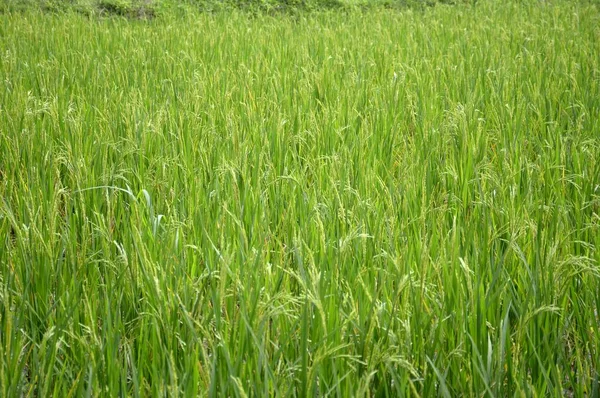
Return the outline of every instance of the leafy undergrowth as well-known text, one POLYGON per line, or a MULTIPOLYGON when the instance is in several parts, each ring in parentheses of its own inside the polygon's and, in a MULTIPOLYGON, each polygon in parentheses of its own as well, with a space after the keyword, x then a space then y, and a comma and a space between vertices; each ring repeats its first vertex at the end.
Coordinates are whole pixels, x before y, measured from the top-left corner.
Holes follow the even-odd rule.
POLYGON ((475 0, 367 0, 363 1, 345 0, 185 0, 181 1, 169 0, 71 0, 67 1, 59 0, 0 0, 0 12, 20 12, 32 10, 39 10, 52 13, 69 12, 75 12, 90 16, 98 16, 103 17, 112 16, 130 19, 140 19, 149 20, 161 15, 184 14, 196 11, 211 12, 218 12, 238 10, 254 13, 270 14, 308 12, 331 10, 342 10, 383 8, 390 9, 405 9, 409 8, 420 9, 434 6, 438 4, 476 4, 475 0))

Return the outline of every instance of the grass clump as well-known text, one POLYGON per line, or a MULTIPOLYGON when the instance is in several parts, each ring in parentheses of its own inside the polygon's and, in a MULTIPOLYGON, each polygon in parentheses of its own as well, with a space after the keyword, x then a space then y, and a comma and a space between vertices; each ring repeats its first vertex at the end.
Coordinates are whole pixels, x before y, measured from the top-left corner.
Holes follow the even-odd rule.
POLYGON ((155 17, 156 15, 155 11, 150 1, 138 2, 129 2, 109 0, 100 0, 96 7, 101 15, 112 15, 135 19, 150 19, 155 17))
POLYGON ((0 18, 0 396, 206 395, 211 396, 594 396, 598 394, 600 326, 600 37, 600 14, 595 6, 574 2, 543 3, 482 1, 475 6, 431 7, 427 12, 375 10, 273 16, 240 12, 194 13, 136 24, 124 18, 91 19, 76 13, 7 13, 0 18))

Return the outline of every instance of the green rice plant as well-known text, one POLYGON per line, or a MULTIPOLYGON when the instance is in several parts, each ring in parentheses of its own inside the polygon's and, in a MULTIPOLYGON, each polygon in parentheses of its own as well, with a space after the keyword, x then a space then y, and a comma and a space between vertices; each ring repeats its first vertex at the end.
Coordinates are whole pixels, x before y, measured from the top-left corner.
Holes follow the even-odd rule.
POLYGON ((596 396, 599 390, 600 292, 600 14, 596 5, 579 2, 486 2, 391 10, 379 8, 275 15, 240 12, 162 12, 155 19, 93 18, 74 12, 53 14, 34 11, 0 14, 0 395, 5 396, 509 396, 596 396))

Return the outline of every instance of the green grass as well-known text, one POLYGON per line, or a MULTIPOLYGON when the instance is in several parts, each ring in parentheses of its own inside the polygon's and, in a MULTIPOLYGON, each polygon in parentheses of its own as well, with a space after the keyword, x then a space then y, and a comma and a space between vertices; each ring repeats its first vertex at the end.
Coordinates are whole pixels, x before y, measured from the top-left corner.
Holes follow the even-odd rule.
POLYGON ((481 1, 475 5, 437 6, 426 10, 322 12, 273 17, 238 12, 167 14, 149 21, 91 18, 77 14, 9 13, 0 16, 0 396, 345 396, 597 396, 600 391, 600 9, 583 2, 481 1))

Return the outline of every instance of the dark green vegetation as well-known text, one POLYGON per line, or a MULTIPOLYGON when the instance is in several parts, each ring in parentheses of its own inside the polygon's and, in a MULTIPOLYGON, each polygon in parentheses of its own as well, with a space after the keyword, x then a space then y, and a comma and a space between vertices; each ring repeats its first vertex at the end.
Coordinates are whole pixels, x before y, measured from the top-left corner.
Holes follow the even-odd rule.
POLYGON ((597 396, 600 361, 600 17, 597 7, 578 3, 525 3, 482 1, 475 6, 438 6, 422 11, 333 12, 273 17, 235 12, 162 17, 147 21, 30 12, 0 15, 0 396, 18 396, 217 395, 228 396, 403 396, 597 396))
POLYGON ((366 9, 382 8, 395 9, 423 9, 441 4, 476 4, 478 0, 0 0, 0 12, 7 11, 11 12, 35 9, 48 12, 75 12, 89 16, 109 16, 124 17, 130 19, 152 19, 160 16, 201 11, 206 12, 219 12, 235 10, 272 14, 291 13, 312 11, 366 9))

